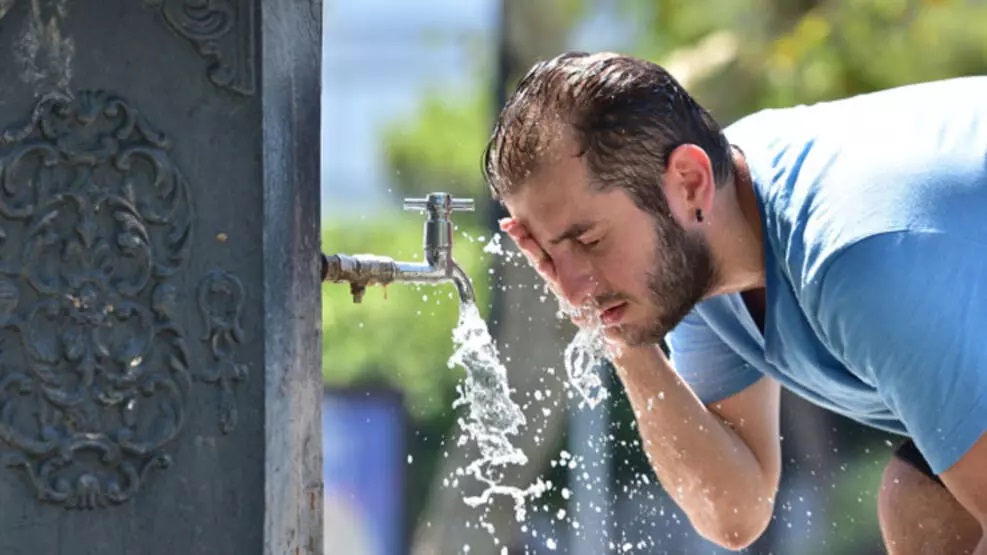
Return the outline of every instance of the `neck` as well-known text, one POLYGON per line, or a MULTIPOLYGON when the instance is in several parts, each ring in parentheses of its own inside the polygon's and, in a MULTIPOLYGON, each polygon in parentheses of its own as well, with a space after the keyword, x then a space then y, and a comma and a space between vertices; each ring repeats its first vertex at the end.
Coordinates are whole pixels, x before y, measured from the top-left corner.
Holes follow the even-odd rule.
POLYGON ((718 284, 710 296, 762 289, 765 283, 764 252, 761 216, 754 189, 750 170, 742 153, 733 148, 734 176, 733 182, 722 191, 725 217, 719 233, 711 234, 711 246, 718 265, 718 284))

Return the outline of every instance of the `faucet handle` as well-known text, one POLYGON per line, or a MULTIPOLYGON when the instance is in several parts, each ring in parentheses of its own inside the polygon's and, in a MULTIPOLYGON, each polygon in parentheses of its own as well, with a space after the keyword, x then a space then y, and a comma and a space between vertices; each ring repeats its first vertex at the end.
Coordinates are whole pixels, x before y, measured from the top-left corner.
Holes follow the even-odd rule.
POLYGON ((452 199, 450 203, 450 211, 474 211, 474 200, 470 198, 468 199, 452 199))
POLYGON ((449 193, 431 193, 425 198, 405 198, 403 206, 405 210, 409 210, 427 211, 431 217, 446 216, 453 211, 474 211, 474 203, 473 199, 454 199, 449 193))

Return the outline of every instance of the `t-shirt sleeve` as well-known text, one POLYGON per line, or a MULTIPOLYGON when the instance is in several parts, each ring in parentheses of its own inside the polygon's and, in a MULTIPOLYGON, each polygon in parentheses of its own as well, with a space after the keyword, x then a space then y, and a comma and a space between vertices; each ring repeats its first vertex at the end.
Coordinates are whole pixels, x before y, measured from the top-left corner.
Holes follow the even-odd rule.
POLYGON ((987 255, 987 246, 938 232, 899 232, 871 237, 848 247, 834 258, 821 280, 815 311, 819 329, 834 352, 849 367, 872 383, 879 394, 901 421, 935 473, 940 473, 956 463, 987 428, 987 255))
POLYGON ((694 309, 684 320, 665 337, 669 353, 670 361, 677 372, 705 405, 730 397, 756 382, 762 375, 757 369, 750 365, 724 342, 694 309))

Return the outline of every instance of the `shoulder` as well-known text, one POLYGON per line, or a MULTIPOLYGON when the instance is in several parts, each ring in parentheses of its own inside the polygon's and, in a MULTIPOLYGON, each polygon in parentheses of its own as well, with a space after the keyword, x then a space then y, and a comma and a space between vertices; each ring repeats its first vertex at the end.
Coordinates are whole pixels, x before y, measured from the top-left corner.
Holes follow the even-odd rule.
MULTIPOLYGON (((987 104, 982 101, 987 92, 987 76, 968 76, 949 79, 915 83, 828 100, 758 110, 736 120, 724 128, 724 133, 731 142, 739 143, 745 140, 761 141, 768 136, 774 136, 796 142, 807 139, 836 139, 840 141, 879 146, 883 144, 899 142, 906 145, 921 138, 899 134, 901 130, 933 130, 944 120, 954 120, 966 130, 972 118, 983 117, 987 112, 987 104), (882 139, 877 143, 870 141, 875 138, 882 139)), ((924 140, 940 140, 937 136, 924 140)))
POLYGON ((727 125, 723 131, 729 142, 736 144, 746 151, 746 147, 755 147, 782 135, 782 132, 785 128, 784 122, 789 121, 805 107, 799 105, 790 107, 763 109, 744 116, 727 125))

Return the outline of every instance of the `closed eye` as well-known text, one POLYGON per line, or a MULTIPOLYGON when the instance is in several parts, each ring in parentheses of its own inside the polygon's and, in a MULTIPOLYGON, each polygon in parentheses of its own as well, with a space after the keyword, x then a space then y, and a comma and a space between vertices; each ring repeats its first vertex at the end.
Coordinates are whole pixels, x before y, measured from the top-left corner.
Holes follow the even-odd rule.
POLYGON ((583 246, 587 248, 592 248, 597 246, 603 241, 603 236, 598 236, 596 237, 580 238, 579 242, 583 246))

